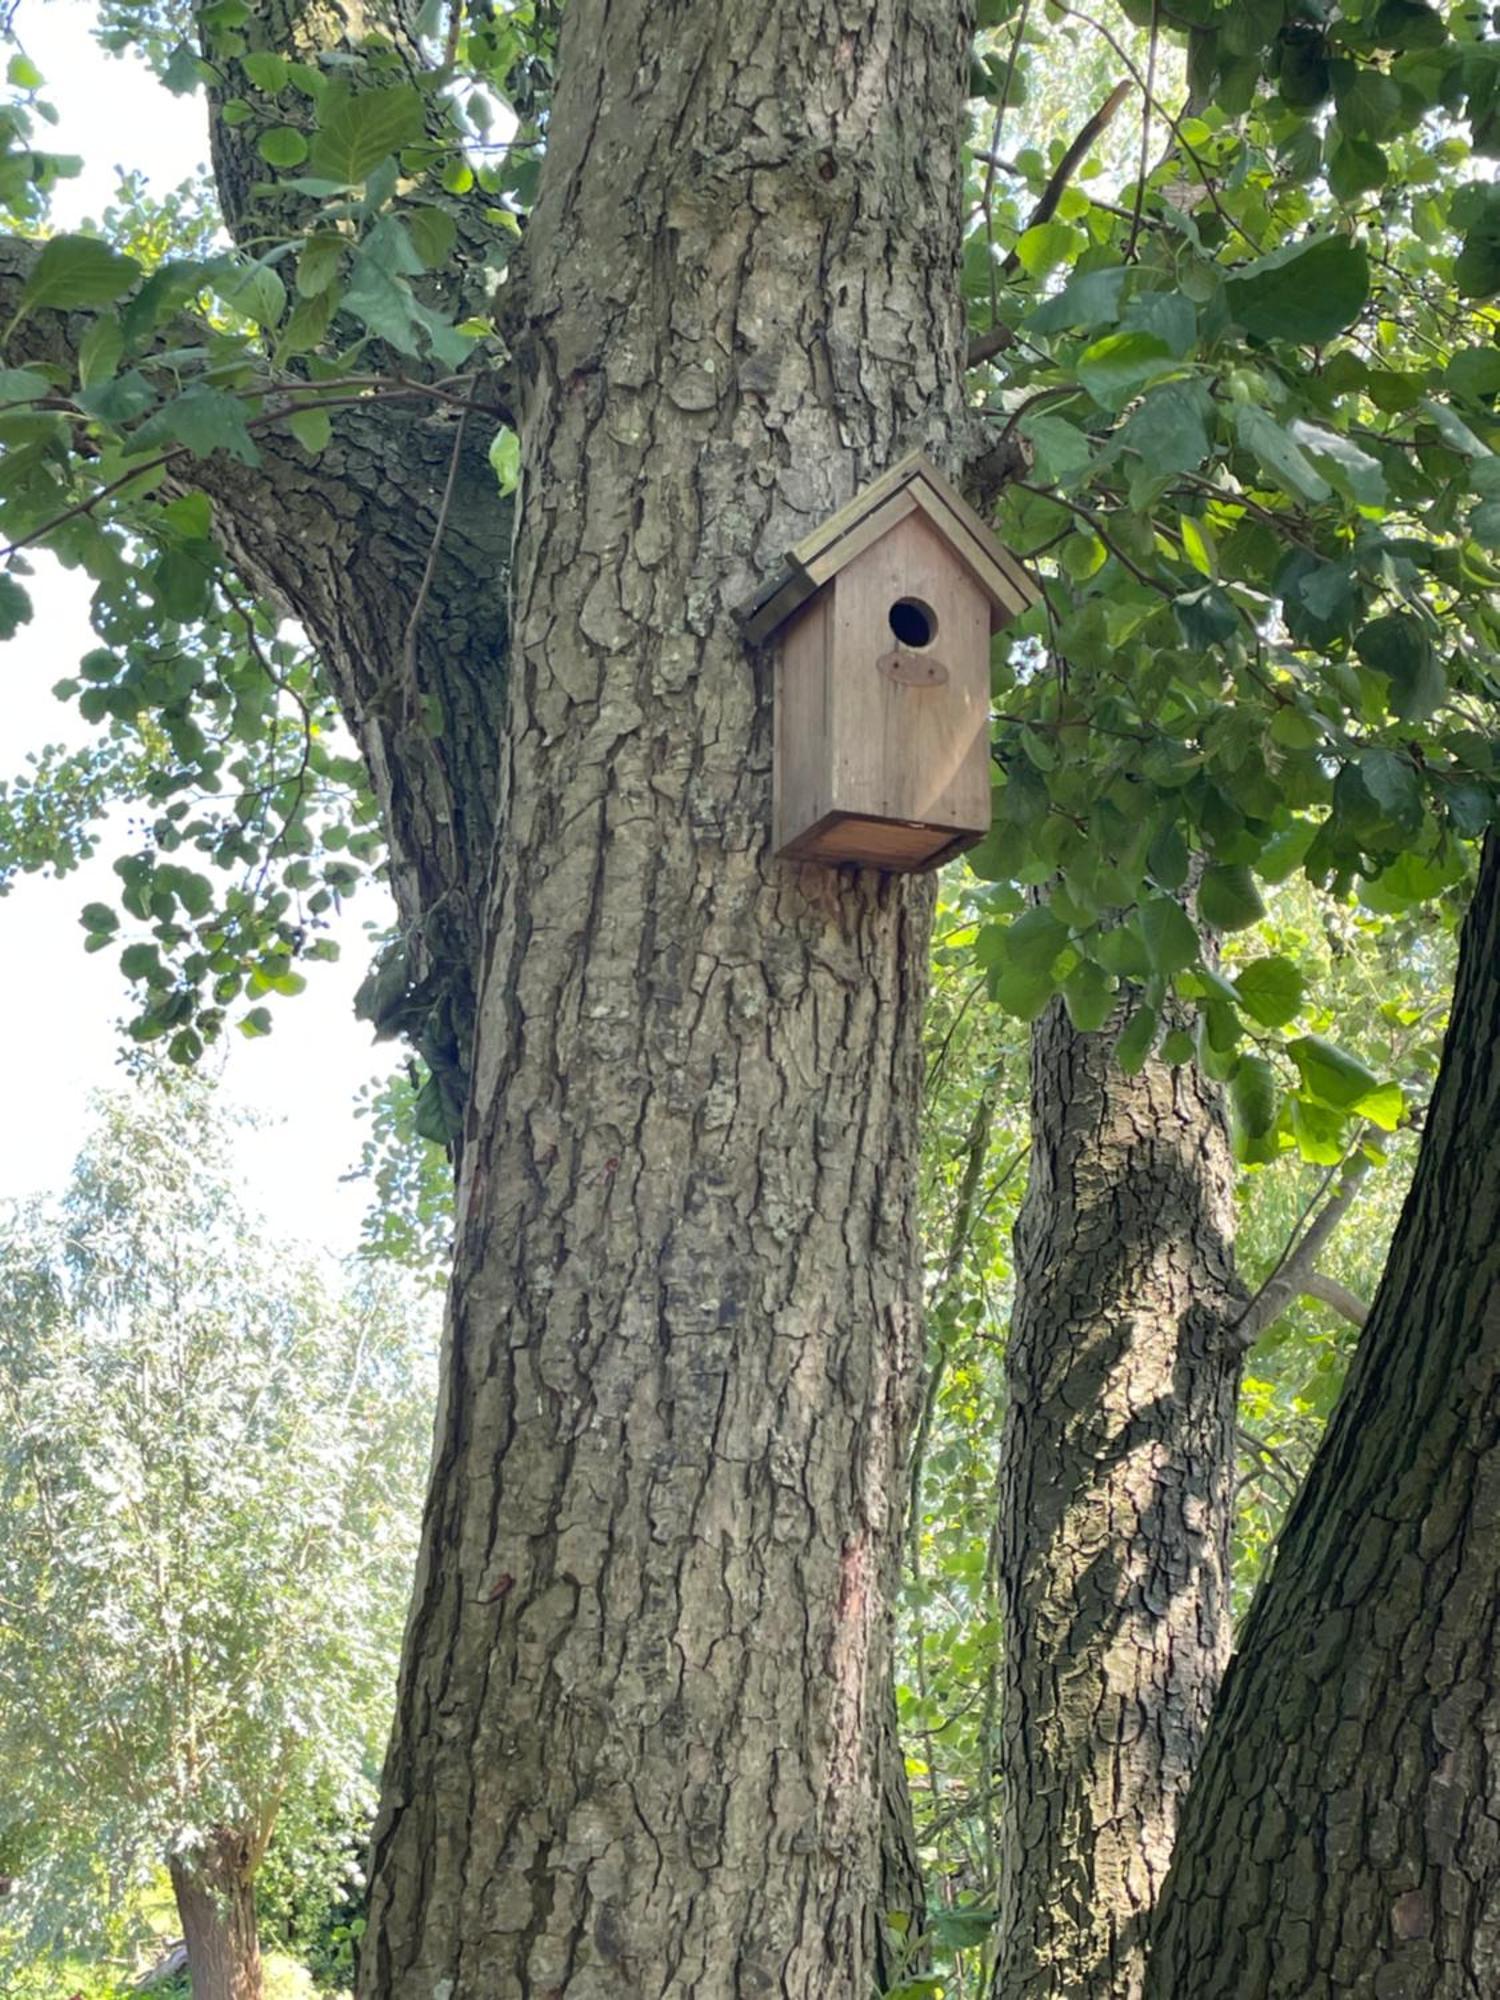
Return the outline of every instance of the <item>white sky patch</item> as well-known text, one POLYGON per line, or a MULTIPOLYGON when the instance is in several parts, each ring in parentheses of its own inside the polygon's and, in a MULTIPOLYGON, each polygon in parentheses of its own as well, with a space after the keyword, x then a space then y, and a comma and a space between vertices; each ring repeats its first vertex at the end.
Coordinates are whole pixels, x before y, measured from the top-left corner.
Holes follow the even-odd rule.
MULTIPOLYGON (((344 955, 335 965, 310 964, 305 994, 272 1004, 275 1033, 250 1043, 232 1029, 210 1059, 233 1103, 257 1111, 265 1129, 245 1133, 239 1156, 249 1198, 278 1234, 342 1254, 354 1246, 368 1191, 339 1181, 356 1160, 364 1129, 353 1116, 353 1096, 366 1081, 389 1072, 394 1051, 372 1045, 368 1026, 353 1020, 352 997, 369 961, 365 924, 387 925, 394 911, 382 886, 362 890, 332 929, 344 955)), ((130 988, 118 970, 118 950, 85 954, 78 912, 90 900, 114 902, 119 885, 110 865, 118 848, 107 832, 95 859, 62 880, 25 876, 0 903, 0 1038, 10 1069, 0 1101, 0 1198, 58 1188, 85 1135, 89 1091, 119 1083, 120 1022, 130 1009, 130 988)), ((205 102, 164 92, 138 58, 108 56, 90 38, 94 10, 73 0, 24 1, 16 23, 20 41, 48 82, 42 94, 61 114, 57 127, 38 127, 38 144, 85 159, 83 175, 59 185, 52 210, 56 229, 99 217, 113 199, 120 170, 140 170, 159 199, 190 177, 208 157, 205 102)), ((46 743, 81 746, 91 733, 73 705, 59 704, 50 691, 98 641, 89 629, 89 581, 43 557, 34 561, 32 622, 0 651, 0 775, 11 777, 46 743)))

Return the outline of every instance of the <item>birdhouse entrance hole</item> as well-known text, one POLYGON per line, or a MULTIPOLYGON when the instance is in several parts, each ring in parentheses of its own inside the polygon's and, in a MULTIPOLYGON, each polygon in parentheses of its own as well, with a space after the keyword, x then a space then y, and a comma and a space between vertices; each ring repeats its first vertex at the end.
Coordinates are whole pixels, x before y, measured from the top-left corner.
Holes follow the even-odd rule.
POLYGON ((919 649, 931 644, 937 633, 938 623, 936 614, 928 604, 917 598, 905 597, 892 604, 888 616, 889 627, 901 646, 919 649))

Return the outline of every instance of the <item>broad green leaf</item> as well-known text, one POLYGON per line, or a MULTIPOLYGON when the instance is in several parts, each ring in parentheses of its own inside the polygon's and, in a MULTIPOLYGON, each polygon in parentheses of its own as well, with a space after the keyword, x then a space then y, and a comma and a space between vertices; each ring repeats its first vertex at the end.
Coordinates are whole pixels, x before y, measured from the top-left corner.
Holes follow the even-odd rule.
POLYGON ((141 266, 135 259, 118 252, 96 238, 79 235, 62 235, 48 240, 20 298, 21 309, 103 306, 125 295, 141 275, 141 266))
POLYGON ((1168 976, 1193 964, 1199 955, 1199 940, 1194 924, 1178 902, 1170 896, 1151 897, 1142 905, 1139 916, 1140 926, 1153 971, 1168 976))
POLYGON ((1424 622, 1411 613, 1392 612, 1367 623, 1355 636, 1354 645, 1360 660, 1391 681, 1390 704, 1393 713, 1406 722, 1421 722, 1432 715, 1445 697, 1448 688, 1441 663, 1436 660, 1430 635, 1424 622))
POLYGON ((1382 1086, 1360 1098, 1353 1107, 1355 1112, 1383 1131, 1394 1132, 1401 1123, 1406 1113, 1405 1094, 1400 1084, 1393 1082, 1382 1086))
POLYGON ((1116 997, 1113 983, 1101 967, 1091 961, 1083 960, 1064 980, 1062 989, 1064 1001, 1073 1027, 1081 1033, 1094 1032, 1105 1026, 1113 1011, 1116 997))
POLYGON ((321 453, 330 441, 332 428, 330 413, 325 409, 313 407, 294 411, 287 419, 289 430, 306 451, 313 455, 321 453))
POLYGON ((1160 336, 1142 331, 1112 333, 1086 347, 1077 364, 1078 378, 1104 409, 1117 411, 1142 388, 1179 366, 1166 342, 1160 336))
POLYGON ((1254 960, 1237 973, 1234 984, 1239 1001, 1254 1020, 1267 1027, 1280 1028, 1293 1020, 1301 1009, 1305 994, 1305 982, 1298 968, 1285 957, 1273 955, 1254 960))
POLYGON ((1200 918, 1218 932, 1236 931, 1258 921, 1265 915, 1264 905, 1248 866, 1217 864, 1206 869, 1198 887, 1196 900, 1200 918))
POLYGON ((1157 1032, 1158 1018, 1155 1008, 1143 1004, 1135 1012, 1123 1030, 1116 1044, 1115 1055, 1121 1070, 1127 1075, 1137 1074, 1143 1067, 1150 1053, 1157 1032))
POLYGON ((259 453, 247 429, 244 408, 238 397, 200 383, 164 406, 139 429, 134 440, 143 449, 157 449, 173 440, 186 446, 194 455, 204 457, 221 448, 246 465, 259 464, 259 453))
POLYGON ((1364 1063, 1320 1037, 1309 1035, 1294 1039, 1286 1047, 1297 1067, 1304 1087, 1310 1095, 1335 1110, 1351 1110, 1363 1099, 1380 1090, 1380 1080, 1364 1063))
POLYGON ((1032 277, 1042 277, 1074 256, 1085 240, 1080 232, 1065 223, 1055 219, 1025 230, 1015 245, 1015 255, 1024 270, 1032 277))
POLYGON ((414 86, 402 85, 358 91, 338 80, 325 88, 317 108, 318 128, 310 149, 309 162, 314 175, 346 186, 360 183, 393 152, 422 138, 426 123, 422 95, 414 86))
POLYGON ((28 593, 15 579, 7 575, 0 575, 0 640, 9 640, 23 623, 29 623, 33 615, 33 609, 28 593))
POLYGON ((440 270, 450 261, 457 236, 457 221, 448 211, 423 204, 408 211, 405 219, 410 238, 422 265, 429 270, 440 270))
POLYGON ((261 158, 268 164, 282 169, 300 165, 307 159, 309 151, 308 141, 302 131, 290 126, 278 126, 262 132, 257 139, 257 149, 261 158))
POLYGON ((1342 236, 1328 236, 1285 246, 1236 271, 1224 284, 1225 300, 1231 315, 1253 338, 1304 345, 1323 344, 1352 323, 1364 308, 1370 289, 1368 258, 1363 247, 1342 236))
POLYGON ((78 353, 79 384, 86 389, 111 377, 123 353, 124 335, 118 319, 113 315, 101 315, 90 327, 80 343, 78 353))
POLYGON ((1276 1121, 1279 1095, 1275 1074, 1270 1063, 1262 1057, 1246 1053, 1240 1057, 1229 1083, 1232 1108, 1237 1125, 1250 1137, 1258 1137, 1269 1131, 1276 1121))
POLYGON ((1246 404, 1236 409, 1236 430, 1240 443, 1256 457, 1267 472, 1293 496, 1317 503, 1329 500, 1332 489, 1288 431, 1260 408, 1246 404))

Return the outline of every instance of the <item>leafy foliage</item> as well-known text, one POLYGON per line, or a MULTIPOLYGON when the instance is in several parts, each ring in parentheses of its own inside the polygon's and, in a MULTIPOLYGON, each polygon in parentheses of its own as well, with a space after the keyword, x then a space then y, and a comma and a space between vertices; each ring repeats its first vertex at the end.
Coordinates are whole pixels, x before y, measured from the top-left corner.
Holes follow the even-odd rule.
POLYGON ((1241 1156, 1260 1162, 1373 1117, 1387 1127, 1398 1115, 1387 1071, 1363 1078, 1295 1028, 1306 989, 1302 967, 1248 967, 1245 986, 1222 980, 1198 937, 1252 925, 1272 888, 1297 874, 1392 920, 1463 894, 1469 848, 1494 813, 1495 583, 1489 511, 1498 493, 1495 274, 1484 262, 1492 204, 1474 164, 1496 145, 1494 45, 1476 42, 1473 11, 1377 6, 1308 19, 1277 4, 1237 14, 1186 7, 1189 110, 1174 117, 1150 81, 1170 55, 1148 9, 1123 22, 1069 6, 989 9, 994 57, 982 73, 1000 125, 1020 53, 1092 47, 1131 88, 1141 142, 1136 171, 1058 179, 1065 148, 976 159, 966 294, 989 378, 986 413, 1027 467, 1001 494, 1002 532, 1039 573, 1045 602, 996 652, 995 829, 969 862, 989 888, 976 948, 999 1005, 1026 1020, 1060 989, 1080 1027, 1098 1023, 1123 987, 1139 999, 1123 1059, 1140 1062, 1158 1037, 1169 990, 1196 1007, 1198 1056, 1238 1093, 1241 1156), (1055 217, 1043 271, 1024 221, 1027 198, 1055 217))

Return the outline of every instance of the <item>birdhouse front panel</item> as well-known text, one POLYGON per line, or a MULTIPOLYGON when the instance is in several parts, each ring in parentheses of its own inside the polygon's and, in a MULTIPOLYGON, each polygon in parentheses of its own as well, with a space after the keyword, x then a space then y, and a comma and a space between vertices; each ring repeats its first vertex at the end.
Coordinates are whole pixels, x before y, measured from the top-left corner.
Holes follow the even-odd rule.
POLYGON ((922 514, 914 511, 841 572, 831 587, 833 785, 835 801, 844 811, 959 834, 987 831, 990 821, 989 732, 989 621, 987 601, 969 574, 922 514))

